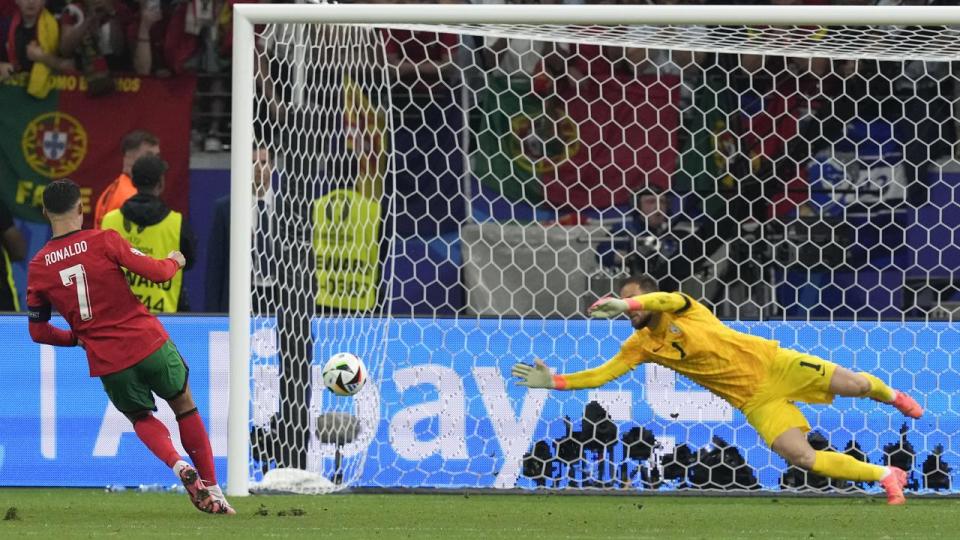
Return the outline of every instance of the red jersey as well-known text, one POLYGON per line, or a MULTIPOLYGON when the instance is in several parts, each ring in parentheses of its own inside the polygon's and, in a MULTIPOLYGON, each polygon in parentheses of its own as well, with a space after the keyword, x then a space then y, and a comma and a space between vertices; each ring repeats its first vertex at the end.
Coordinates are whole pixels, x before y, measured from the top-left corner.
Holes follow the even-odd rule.
POLYGON ((120 371, 137 363, 156 350, 170 338, 162 325, 131 292, 121 266, 145 278, 158 283, 170 280, 180 267, 173 259, 156 260, 137 251, 114 230, 79 230, 52 239, 34 256, 29 265, 27 299, 32 337, 40 323, 48 326, 52 307, 65 318, 73 332, 73 343, 68 338, 45 340, 45 342, 63 345, 74 344, 78 340, 86 349, 91 376, 100 376, 120 371))

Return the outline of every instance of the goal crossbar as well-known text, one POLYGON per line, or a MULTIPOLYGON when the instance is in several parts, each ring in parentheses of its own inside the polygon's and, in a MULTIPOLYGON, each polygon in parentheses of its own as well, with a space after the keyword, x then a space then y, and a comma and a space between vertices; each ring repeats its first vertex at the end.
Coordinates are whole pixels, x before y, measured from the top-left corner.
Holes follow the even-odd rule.
POLYGON ((381 4, 321 5, 299 4, 238 4, 233 9, 237 20, 244 20, 251 24, 274 23, 372 24, 381 23, 418 24, 507 24, 676 25, 908 25, 947 25, 960 23, 960 6, 755 6, 719 5, 713 6, 627 5, 464 5, 432 4, 402 5, 381 4))

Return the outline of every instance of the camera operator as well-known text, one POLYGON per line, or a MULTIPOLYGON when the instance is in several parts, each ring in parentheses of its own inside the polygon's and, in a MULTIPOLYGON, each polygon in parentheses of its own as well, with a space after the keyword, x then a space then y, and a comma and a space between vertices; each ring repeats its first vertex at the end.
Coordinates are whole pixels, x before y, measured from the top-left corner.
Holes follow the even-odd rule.
POLYGON ((625 216, 625 221, 611 229, 611 242, 598 245, 598 257, 601 265, 610 273, 619 275, 624 272, 628 275, 647 274, 657 280, 663 290, 679 290, 679 282, 691 275, 693 262, 702 257, 702 242, 693 235, 695 231, 692 223, 672 214, 670 196, 658 188, 648 187, 637 193, 633 210, 625 216))

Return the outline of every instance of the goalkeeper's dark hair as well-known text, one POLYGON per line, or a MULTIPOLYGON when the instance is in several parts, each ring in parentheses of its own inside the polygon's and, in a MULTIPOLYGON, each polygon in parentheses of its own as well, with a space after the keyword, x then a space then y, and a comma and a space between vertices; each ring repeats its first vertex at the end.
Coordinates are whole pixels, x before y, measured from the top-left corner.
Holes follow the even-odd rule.
POLYGON ((79 186, 71 180, 67 179, 62 179, 51 182, 44 190, 43 195, 43 205, 48 214, 63 214, 68 212, 75 207, 81 196, 79 186))
POLYGON ((659 287, 657 281, 647 274, 635 274, 621 281, 619 288, 620 289, 628 285, 636 285, 641 288, 645 292, 659 292, 659 287))

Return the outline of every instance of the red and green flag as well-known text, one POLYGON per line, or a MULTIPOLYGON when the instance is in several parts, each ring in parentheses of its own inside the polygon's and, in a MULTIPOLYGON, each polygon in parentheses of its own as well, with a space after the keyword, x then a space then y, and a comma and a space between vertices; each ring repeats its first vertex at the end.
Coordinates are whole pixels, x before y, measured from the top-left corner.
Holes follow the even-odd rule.
POLYGON ((572 150, 575 128, 573 133, 559 133, 554 137, 546 137, 544 125, 550 120, 546 113, 544 100, 532 92, 532 79, 528 77, 489 76, 484 90, 479 100, 480 111, 479 122, 475 125, 476 143, 470 156, 472 172, 480 182, 511 201, 540 205, 544 200, 543 186, 539 176, 544 169, 555 166, 556 162, 567 157, 572 150), (545 140, 537 139, 538 135, 543 136, 545 140))
POLYGON ((0 198, 19 218, 41 222, 42 191, 51 180, 69 177, 81 185, 85 210, 90 219, 93 203, 104 188, 120 174, 122 162, 121 139, 129 132, 140 129, 154 133, 160 139, 161 155, 170 164, 163 198, 174 209, 185 213, 188 209, 190 136, 191 112, 196 79, 188 75, 165 79, 122 77, 117 79, 117 90, 108 96, 87 97, 85 80, 80 76, 62 75, 55 78, 53 91, 44 99, 37 99, 27 94, 25 77, 13 78, 0 85, 0 179, 0 198))
POLYGON ((731 192, 736 193, 735 167, 733 163, 737 159, 741 118, 736 94, 726 83, 726 73, 718 69, 704 71, 704 79, 693 91, 691 106, 687 107, 683 115, 681 127, 684 134, 678 173, 674 180, 674 188, 681 192, 694 191, 700 195, 705 213, 714 218, 722 217, 727 211, 726 207, 731 192))
POLYGON ((612 78, 599 82, 588 82, 580 87, 566 86, 553 93, 537 93, 531 87, 531 77, 491 77, 480 98, 481 118, 475 128, 477 144, 471 155, 471 170, 481 182, 512 201, 522 201, 535 205, 546 202, 556 209, 577 210, 608 207, 628 203, 633 193, 648 185, 666 187, 677 165, 676 134, 679 121, 677 77, 650 75, 628 80, 612 78))

